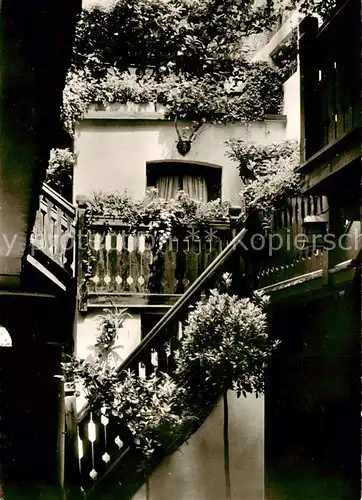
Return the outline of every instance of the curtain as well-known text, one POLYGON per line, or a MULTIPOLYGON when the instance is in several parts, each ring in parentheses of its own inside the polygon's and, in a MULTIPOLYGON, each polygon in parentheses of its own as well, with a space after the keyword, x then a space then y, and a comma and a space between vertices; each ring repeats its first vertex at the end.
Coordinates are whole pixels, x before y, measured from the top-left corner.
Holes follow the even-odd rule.
POLYGON ((208 200, 206 180, 200 177, 189 176, 185 176, 183 179, 183 190, 194 200, 207 202, 208 200))
POLYGON ((167 200, 175 199, 178 191, 179 191, 179 176, 164 176, 164 177, 158 177, 156 186, 158 190, 158 196, 167 200))

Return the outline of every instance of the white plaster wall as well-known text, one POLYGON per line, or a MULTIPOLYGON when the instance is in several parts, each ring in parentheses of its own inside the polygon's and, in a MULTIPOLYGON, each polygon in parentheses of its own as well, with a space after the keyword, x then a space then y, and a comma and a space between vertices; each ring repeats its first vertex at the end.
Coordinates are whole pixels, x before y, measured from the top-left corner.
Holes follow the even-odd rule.
MULTIPOLYGON (((95 344, 98 331, 98 321, 106 313, 101 310, 97 311, 92 311, 83 316, 78 313, 76 340, 76 355, 84 359, 88 356, 93 353, 92 348, 95 344)), ((140 341, 140 314, 132 312, 131 318, 126 318, 121 329, 120 330, 117 339, 116 344, 121 346, 115 350, 119 356, 123 359, 128 356, 140 341)))
POLYGON ((283 114, 287 116, 286 135, 286 139, 300 139, 300 72, 299 68, 285 83, 283 87, 284 91, 284 97, 283 114))
MULTIPOLYGON (((149 497, 146 497, 146 487, 142 486, 132 500, 224 500, 226 496, 224 465, 223 420, 223 403, 221 399, 217 406, 199 430, 177 452, 166 458, 150 477, 149 484, 149 497)), ((264 500, 264 402, 263 398, 250 397, 237 399, 235 393, 229 392, 229 448, 231 491, 231 500, 264 500)))
MULTIPOLYGON (((76 335, 76 355, 84 360, 94 355, 94 346, 96 342, 96 338, 98 331, 99 320, 101 316, 105 314, 102 310, 88 312, 85 316, 78 313, 76 335)), ((125 319, 123 326, 120 330, 115 343, 117 347, 114 351, 119 357, 121 362, 132 352, 139 343, 141 339, 141 325, 139 313, 132 312, 132 317, 125 319)), ((77 400, 77 410, 79 411, 87 401, 82 394, 77 400)))
MULTIPOLYGON (((258 51, 256 53, 253 58, 254 61, 272 61, 272 55, 276 53, 281 46, 285 43, 293 29, 297 28, 297 27, 305 15, 299 13, 297 9, 292 12, 288 12, 284 10, 284 21, 279 30, 275 32, 268 42, 258 51)), ((287 1, 283 2, 285 6, 290 3, 289 0, 285 0, 287 1)))
POLYGON ((139 197, 144 195, 146 187, 146 161, 165 159, 180 159, 212 163, 222 166, 222 199, 232 201, 237 199, 241 186, 236 163, 232 162, 226 155, 225 141, 232 138, 239 138, 252 142, 264 144, 283 141, 286 136, 286 120, 278 119, 242 124, 213 125, 205 124, 200 130, 189 153, 183 158, 177 151, 176 146, 177 138, 173 122, 162 120, 127 120, 117 119, 101 120, 82 120, 76 131, 75 149, 78 156, 74 174, 74 199, 79 195, 89 195, 95 191, 128 191, 133 195, 139 197))

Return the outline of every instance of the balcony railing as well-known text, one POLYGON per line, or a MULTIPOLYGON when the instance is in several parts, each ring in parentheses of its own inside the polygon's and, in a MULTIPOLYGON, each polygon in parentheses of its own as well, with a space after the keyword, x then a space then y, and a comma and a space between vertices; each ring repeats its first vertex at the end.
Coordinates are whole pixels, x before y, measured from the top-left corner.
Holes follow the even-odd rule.
POLYGON ((75 236, 75 226, 76 208, 46 184, 43 184, 42 190, 39 203, 39 207, 37 212, 35 222, 30 241, 34 251, 40 251, 57 264, 73 275, 72 267, 75 236))
POLYGON ((313 197, 295 197, 288 200, 284 208, 275 213, 267 237, 268 245, 257 271, 258 277, 258 287, 264 287, 321 270, 326 266, 327 252, 315 233, 313 242, 313 234, 309 234, 305 222, 310 217, 318 218, 322 227, 317 227, 321 232, 321 237, 323 232, 327 231, 328 209, 327 199, 323 195, 313 197))
POLYGON ((319 30, 317 18, 305 18, 300 25, 300 57, 302 112, 302 161, 306 161, 320 150, 334 143, 348 134, 361 125, 360 66, 360 18, 358 2, 347 1, 343 7, 328 21, 319 30))
POLYGON ((198 227, 180 228, 172 234, 162 254, 155 257, 152 251, 153 240, 148 237, 147 227, 142 228, 136 234, 132 234, 129 227, 120 220, 110 219, 98 216, 91 219, 83 241, 87 250, 87 258, 89 262, 87 292, 95 294, 113 293, 118 294, 162 294, 171 295, 184 293, 221 251, 225 248, 231 237, 230 223, 226 221, 216 221, 202 228, 198 227))

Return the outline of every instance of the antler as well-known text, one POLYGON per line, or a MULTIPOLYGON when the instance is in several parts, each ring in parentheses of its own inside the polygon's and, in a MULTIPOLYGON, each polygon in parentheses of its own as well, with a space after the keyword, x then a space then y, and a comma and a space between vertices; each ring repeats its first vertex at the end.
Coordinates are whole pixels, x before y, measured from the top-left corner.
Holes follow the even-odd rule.
POLYGON ((189 140, 191 143, 194 139, 196 135, 196 134, 203 124, 204 122, 203 120, 199 120, 196 124, 192 133, 189 139, 189 140))
POLYGON ((191 144, 193 141, 195 137, 197 132, 203 124, 205 120, 199 120, 194 127, 191 134, 189 138, 183 137, 179 130, 177 126, 177 117, 175 117, 174 123, 178 138, 177 144, 177 148, 178 152, 184 156, 189 152, 191 148, 191 144))
POLYGON ((174 120, 174 124, 177 134, 179 140, 182 140, 182 137, 180 132, 177 126, 177 115, 176 115, 174 120))

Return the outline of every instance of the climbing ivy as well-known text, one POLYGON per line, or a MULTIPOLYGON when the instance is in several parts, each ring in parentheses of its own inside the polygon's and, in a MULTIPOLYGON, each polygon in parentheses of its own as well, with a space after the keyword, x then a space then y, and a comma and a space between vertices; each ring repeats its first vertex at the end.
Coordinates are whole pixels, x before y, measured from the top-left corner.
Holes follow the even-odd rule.
POLYGON ((283 96, 282 84, 283 80, 283 70, 264 62, 252 63, 245 65, 242 78, 245 82, 241 92, 237 95, 230 93, 233 85, 233 81, 217 81, 209 76, 193 77, 171 74, 158 79, 153 76, 142 76, 132 75, 127 72, 121 72, 115 68, 109 69, 104 77, 96 80, 87 68, 69 73, 63 95, 62 117, 66 128, 73 135, 74 125, 81 120, 91 104, 126 103, 130 102, 139 103, 159 103, 165 106, 165 119, 190 120, 200 124, 205 122, 214 123, 222 123, 240 121, 262 120, 267 113, 276 114, 281 111, 283 96))
POLYGON ((270 213, 277 207, 279 202, 287 197, 298 193, 300 186, 300 177, 295 171, 299 163, 299 144, 296 140, 285 141, 281 143, 268 145, 262 144, 247 143, 245 140, 233 140, 227 141, 227 146, 228 156, 234 161, 238 163, 239 173, 244 185, 241 193, 245 201, 247 209, 255 208, 270 213))

